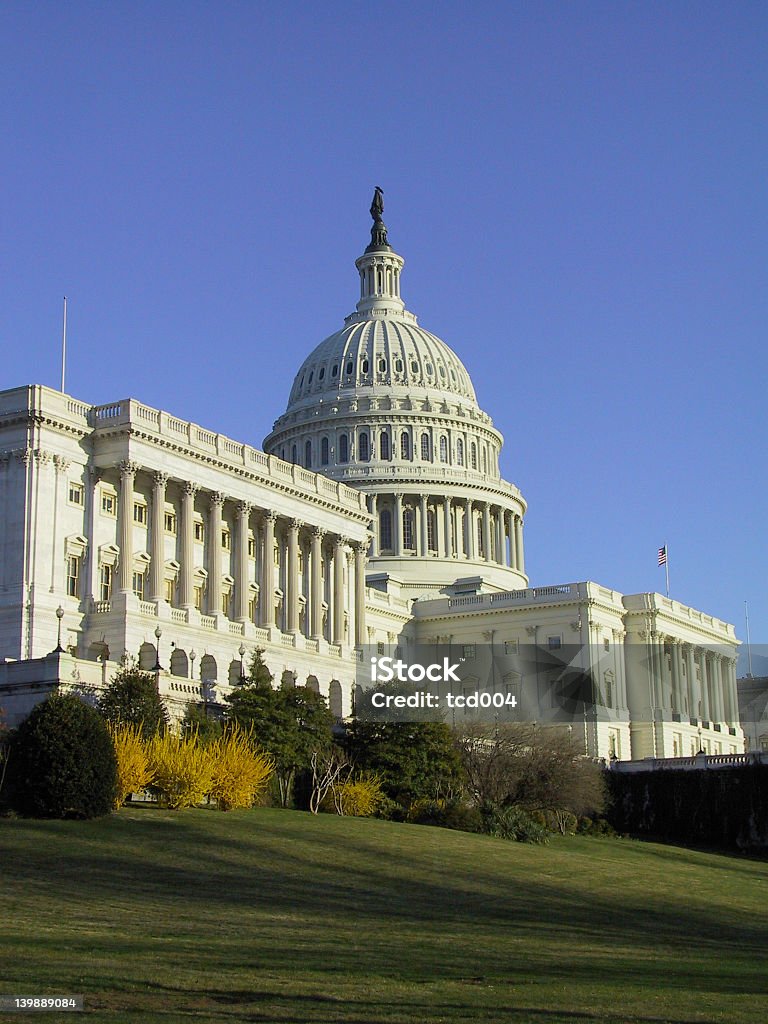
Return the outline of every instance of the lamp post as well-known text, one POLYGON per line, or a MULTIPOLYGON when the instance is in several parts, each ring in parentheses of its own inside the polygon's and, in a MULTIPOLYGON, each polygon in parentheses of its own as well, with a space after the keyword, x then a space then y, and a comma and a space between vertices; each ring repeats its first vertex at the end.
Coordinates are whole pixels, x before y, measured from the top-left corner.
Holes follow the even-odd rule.
POLYGON ((194 669, 194 663, 197 656, 194 648, 191 648, 189 656, 191 664, 190 673, 190 677, 194 680, 195 676, 194 669))
POLYGON ((61 643, 62 621, 65 613, 63 608, 60 604, 55 613, 58 621, 57 624, 57 645, 52 653, 56 654, 65 653, 61 643))
POLYGON ((162 630, 158 624, 154 632, 156 639, 156 661, 152 671, 159 671, 163 668, 160 663, 160 642, 162 635, 162 630))
POLYGON ((240 658, 240 681, 241 685, 245 682, 244 661, 244 656, 246 652, 245 646, 241 641, 238 651, 240 658))

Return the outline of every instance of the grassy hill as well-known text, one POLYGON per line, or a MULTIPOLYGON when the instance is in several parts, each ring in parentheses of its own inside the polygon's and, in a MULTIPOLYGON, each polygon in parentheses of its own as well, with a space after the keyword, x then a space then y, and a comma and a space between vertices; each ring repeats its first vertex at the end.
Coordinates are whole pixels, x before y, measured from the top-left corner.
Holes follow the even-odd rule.
POLYGON ((434 1022, 686 1022, 750 1023, 768 1017, 765 980, 768 927, 766 862, 623 840, 557 837, 545 848, 430 828, 266 809, 231 814, 127 809, 95 823, 0 820, 2 994, 85 994, 88 1017, 94 1021, 327 1022, 350 1024, 430 1024, 434 1022))

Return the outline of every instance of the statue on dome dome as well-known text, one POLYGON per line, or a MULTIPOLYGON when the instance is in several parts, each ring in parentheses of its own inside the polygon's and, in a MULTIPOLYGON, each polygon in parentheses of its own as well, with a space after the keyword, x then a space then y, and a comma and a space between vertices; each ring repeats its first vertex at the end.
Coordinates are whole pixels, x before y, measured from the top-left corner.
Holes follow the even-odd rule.
POLYGON ((384 206, 383 199, 383 190, 378 186, 376 186, 370 210, 370 214, 375 221, 381 220, 384 206))

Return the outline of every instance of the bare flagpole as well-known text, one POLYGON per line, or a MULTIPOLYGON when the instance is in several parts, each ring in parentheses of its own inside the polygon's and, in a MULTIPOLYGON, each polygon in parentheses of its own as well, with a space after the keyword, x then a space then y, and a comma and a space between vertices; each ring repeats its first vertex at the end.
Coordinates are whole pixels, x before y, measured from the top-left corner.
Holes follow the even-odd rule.
POLYGON ((750 631, 749 624, 748 603, 745 599, 745 614, 746 636, 747 644, 748 666, 748 674, 750 678, 753 678, 751 652, 750 631))
POLYGON ((61 377, 61 391, 65 393, 65 380, 66 358, 66 342, 67 320, 67 299, 64 295, 63 302, 63 316, 62 339, 62 354, 61 377))
POLYGON ((666 595, 668 599, 670 595, 669 572, 668 546, 665 543, 665 566, 666 588, 666 595))

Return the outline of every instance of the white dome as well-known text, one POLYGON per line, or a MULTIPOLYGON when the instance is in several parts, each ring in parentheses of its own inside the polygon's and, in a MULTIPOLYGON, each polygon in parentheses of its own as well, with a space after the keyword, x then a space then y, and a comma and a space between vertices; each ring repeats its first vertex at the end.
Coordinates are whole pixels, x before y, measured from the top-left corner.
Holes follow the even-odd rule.
POLYGON ((448 399, 456 404, 457 397, 476 407, 476 397, 468 372, 454 352, 439 338, 416 325, 414 316, 406 313, 391 313, 386 317, 366 319, 354 313, 344 328, 322 341, 303 363, 294 380, 286 413, 302 407, 354 395, 376 395, 385 391, 387 395, 407 394, 414 398, 430 396, 440 400, 448 399))

